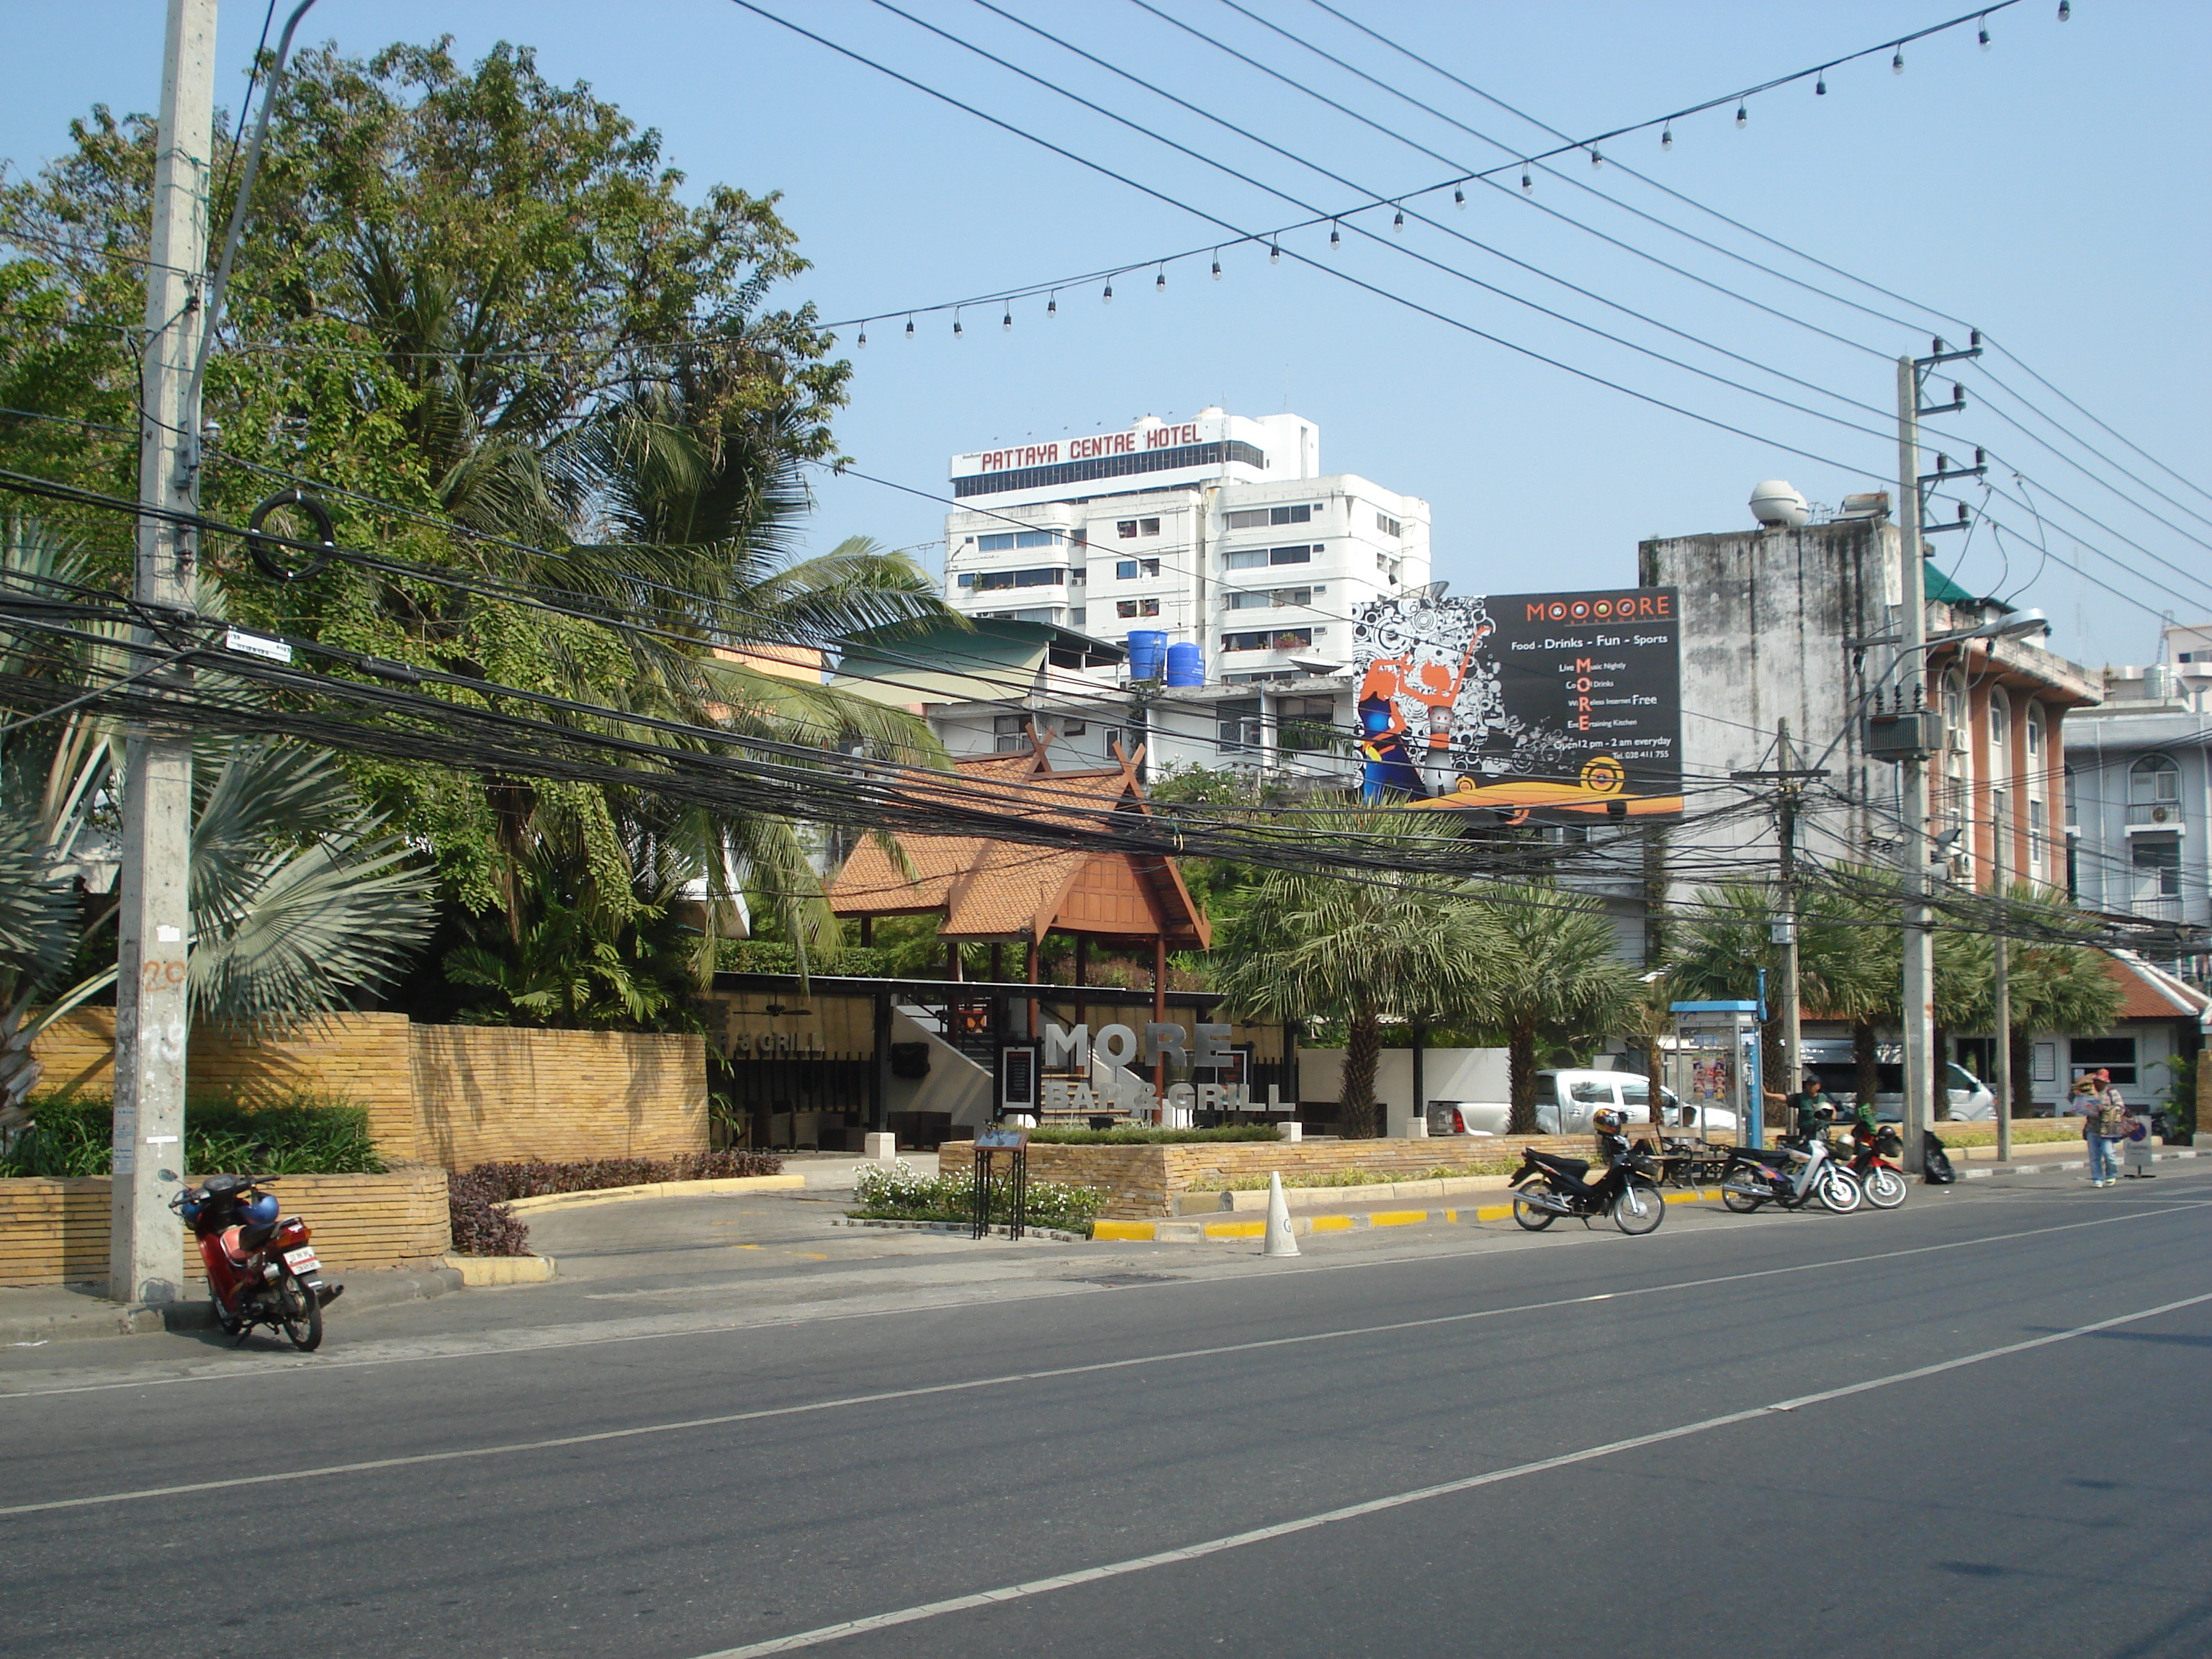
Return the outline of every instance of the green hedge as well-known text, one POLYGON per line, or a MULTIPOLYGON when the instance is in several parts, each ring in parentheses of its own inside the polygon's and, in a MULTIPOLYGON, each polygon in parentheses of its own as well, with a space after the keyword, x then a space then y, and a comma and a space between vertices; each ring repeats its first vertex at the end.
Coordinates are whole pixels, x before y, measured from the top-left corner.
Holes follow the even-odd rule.
MULTIPOLYGON (((301 1093, 270 1103, 245 1104, 225 1096, 188 1099, 185 1115, 185 1169, 194 1176, 213 1173, 284 1175, 381 1173, 386 1169, 368 1133, 367 1110, 332 1097, 301 1093)), ((0 1176, 94 1177, 112 1173, 112 1101, 57 1095, 29 1102, 32 1123, 0 1156, 0 1176)))

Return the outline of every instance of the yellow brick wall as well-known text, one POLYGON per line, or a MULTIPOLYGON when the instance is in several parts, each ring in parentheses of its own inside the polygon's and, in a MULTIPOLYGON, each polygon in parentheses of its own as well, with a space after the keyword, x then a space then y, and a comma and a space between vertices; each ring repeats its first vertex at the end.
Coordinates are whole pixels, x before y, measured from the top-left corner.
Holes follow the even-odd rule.
MULTIPOLYGON (((300 1091, 341 1097, 367 1110, 370 1133, 386 1160, 404 1163, 419 1158, 415 1097, 410 1065, 408 1019, 402 1014, 343 1013, 290 1024, 280 1035, 259 1041, 202 1024, 193 1027, 187 1052, 188 1091, 232 1093, 245 1102, 271 1101, 300 1091)), ((113 1095, 114 1009, 80 1008, 58 1020, 33 1046, 44 1067, 40 1091, 70 1089, 92 1096, 113 1095)))
MULTIPOLYGON (((1030 1149, 1029 1172, 1033 1179, 1098 1187, 1109 1194, 1103 1214, 1109 1218, 1147 1218, 1170 1215, 1176 1194, 1218 1188, 1226 1179, 1255 1175, 1373 1170, 1377 1182, 1418 1179, 1436 1167, 1474 1162, 1517 1161, 1523 1146, 1587 1157, 1592 1144, 1589 1137, 1503 1137, 1481 1142, 1376 1139, 1298 1143, 1244 1141, 1122 1145, 1037 1145, 1030 1149)), ((956 1140, 940 1147, 940 1169, 945 1174, 964 1173, 972 1168, 973 1143, 956 1140)))
POLYGON ((452 1170, 489 1161, 671 1156, 708 1150, 705 1048, 701 1036, 419 1025, 411 1031, 412 1075, 418 1109, 418 1155, 452 1170))
MULTIPOLYGON (((322 1261, 333 1269, 426 1265, 451 1249, 444 1170, 417 1166, 382 1175, 286 1176, 273 1182, 285 1213, 306 1218, 322 1261)), ((106 1278, 111 1200, 107 1177, 65 1180, 0 1179, 0 1286, 100 1282, 106 1278)), ((186 1234, 184 1253, 188 1279, 201 1280, 197 1243, 186 1234)))

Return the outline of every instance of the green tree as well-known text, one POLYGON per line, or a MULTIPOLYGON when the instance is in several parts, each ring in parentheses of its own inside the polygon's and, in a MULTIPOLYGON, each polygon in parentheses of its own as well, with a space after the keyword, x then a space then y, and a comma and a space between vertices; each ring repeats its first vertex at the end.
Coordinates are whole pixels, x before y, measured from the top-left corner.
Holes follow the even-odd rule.
MULTIPOLYGON (((1437 878, 1384 872, 1349 876, 1305 871, 1272 871, 1250 890, 1246 904, 1222 921, 1208 963, 1211 981, 1231 1009, 1246 1017, 1270 1020, 1341 1020, 1347 1034, 1340 1102, 1343 1134, 1366 1137, 1377 1130, 1374 1087, 1384 1018, 1449 1017, 1486 1004, 1493 955, 1485 909, 1469 895, 1437 896, 1437 878)), ((1389 838, 1396 844, 1449 842, 1455 831, 1424 816, 1345 809, 1305 820, 1308 836, 1350 848, 1389 838)), ((1418 844, 1406 857, 1408 866, 1422 862, 1418 844)))
MULTIPOLYGON (((2008 884, 2003 924, 2012 937, 2008 952, 2009 1054, 2013 1116, 2027 1116, 2033 1109, 2033 1039, 2040 1030, 2092 1036, 2108 1031, 2125 999, 2105 953, 2080 942, 2092 931, 2092 921, 2057 892, 2022 879, 2008 884)), ((1994 1009, 1986 998, 1975 1024, 1986 1028, 1994 1024, 1994 1009)))
MULTIPOLYGON (((836 457, 830 426, 849 375, 810 307, 775 307, 769 296, 807 269, 775 197, 713 185, 689 203, 653 133, 589 92, 545 81, 528 49, 503 45, 467 69, 441 44, 392 46, 367 60, 304 52, 278 103, 207 387, 207 414, 222 427, 204 479, 210 513, 234 524, 281 483, 308 480, 332 507, 340 543, 444 574, 426 577, 343 561, 282 586, 257 579, 235 539, 210 537, 203 563, 231 581, 239 620, 399 661, 574 699, 611 712, 554 718, 620 729, 623 715, 653 715, 821 748, 828 764, 854 741, 896 760, 942 758, 918 719, 765 669, 747 646, 838 638, 949 615, 917 565, 857 538, 816 558, 793 557, 794 525, 809 503, 805 468, 836 457), (565 615, 485 591, 492 582, 553 591, 565 615)), ((356 757, 346 765, 371 802, 433 854, 458 932, 496 912, 517 969, 544 890, 581 894, 595 945, 615 945, 678 890, 705 887, 693 963, 702 972, 746 884, 775 895, 793 935, 833 939, 797 828, 778 817, 665 811, 645 788, 568 786, 356 757)), ((117 343, 137 322, 155 142, 152 119, 94 109, 60 160, 1 191, 0 370, 3 463, 125 495, 135 489, 134 358, 117 343)), ((127 580, 127 543, 111 518, 79 512, 118 588, 127 580)))
MULTIPOLYGON (((196 744, 189 884, 188 987, 198 1018, 246 1027, 347 1006, 361 993, 390 982, 430 933, 430 879, 410 844, 366 807, 330 756, 282 743, 251 741, 196 744)), ((88 709, 59 709, 42 718, 23 714, 0 735, 0 1133, 19 1130, 41 1072, 30 1045, 62 1013, 112 994, 116 977, 114 871, 125 739, 116 725, 88 709), (98 872, 103 894, 79 890, 98 872)), ((0 684, 20 677, 64 691, 128 672, 117 629, 108 624, 90 640, 40 643, 38 635, 0 635, 0 684)), ((36 526, 11 520, 0 539, 0 602, 52 597, 52 582, 76 583, 89 574, 83 556, 36 526)), ((204 615, 222 615, 221 591, 204 580, 198 604, 204 615)))
POLYGON ((1480 1006, 1483 1023, 1500 1036, 1510 1052, 1510 1133, 1536 1133, 1536 1074, 1548 1049, 1556 1045, 1578 1045, 1605 1036, 1632 1018, 1643 990, 1638 968, 1618 956, 1613 927, 1595 900, 1553 887, 1527 886, 1490 894, 1479 905, 1486 955, 1480 1006))

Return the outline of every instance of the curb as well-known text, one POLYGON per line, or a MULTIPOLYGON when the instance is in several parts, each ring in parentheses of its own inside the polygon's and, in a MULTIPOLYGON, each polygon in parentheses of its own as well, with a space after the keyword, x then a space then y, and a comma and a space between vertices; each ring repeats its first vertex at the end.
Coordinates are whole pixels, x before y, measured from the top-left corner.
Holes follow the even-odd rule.
POLYGON ((476 1288, 547 1283, 557 1278, 557 1261, 549 1256, 529 1255, 520 1256, 475 1258, 462 1256, 444 1257, 444 1266, 458 1273, 465 1287, 476 1288))
POLYGON ((559 1207, 646 1198, 690 1196, 760 1191, 794 1191, 805 1189, 806 1182, 801 1175, 780 1175, 654 1183, 532 1196, 506 1201, 506 1207, 519 1216, 559 1207))
MULTIPOLYGON (((934 1232, 951 1235, 972 1236, 972 1225, 965 1223, 869 1218, 832 1217, 828 1224, 834 1226, 934 1232)), ((1031 1226, 1024 1228, 1024 1237, 1064 1243, 1089 1243, 1084 1236, 1058 1230, 1031 1226)), ((996 1224, 988 1230, 991 1237, 1007 1239, 1011 1229, 996 1224)))
MULTIPOLYGON (((84 1310, 0 1322, 0 1346, 31 1347, 52 1343, 212 1328, 215 1322, 205 1295, 173 1304, 121 1305, 88 1299, 84 1310)), ((461 1272, 442 1264, 422 1268, 338 1270, 331 1275, 347 1288, 338 1305, 349 1308, 379 1308, 427 1299, 461 1289, 465 1283, 461 1272)))
MULTIPOLYGON (((1508 1204, 1457 1208, 1389 1211, 1290 1216, 1292 1234, 1300 1237, 1428 1224, 1471 1224, 1511 1218, 1512 1207, 1508 1204)), ((1094 1239, 1103 1242, 1200 1243, 1263 1238, 1267 1225, 1263 1218, 1247 1221, 1200 1222, 1194 1220, 1127 1221, 1100 1220, 1094 1224, 1094 1239)), ((1664 1196, 1669 1204, 1717 1201, 1719 1190, 1668 1189, 1664 1196)))
MULTIPOLYGON (((2087 1158, 2067 1159, 2018 1160, 2008 1164, 1997 1164, 1987 1167, 1960 1169, 1957 1172, 1961 1180, 1984 1179, 2001 1175, 2015 1175, 2087 1170, 2087 1158)), ((2203 1155, 2194 1149, 2157 1150, 2153 1155, 2152 1162, 2166 1162, 2196 1158, 2203 1155)))

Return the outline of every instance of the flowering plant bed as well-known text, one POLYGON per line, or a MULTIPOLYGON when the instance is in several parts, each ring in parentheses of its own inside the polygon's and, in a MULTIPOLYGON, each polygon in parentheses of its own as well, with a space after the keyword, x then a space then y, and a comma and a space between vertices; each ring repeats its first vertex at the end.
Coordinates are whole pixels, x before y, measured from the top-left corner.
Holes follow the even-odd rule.
MULTIPOLYGON (((855 1206, 846 1212, 851 1218, 963 1223, 973 1220, 975 1200, 972 1170, 950 1175, 925 1176, 902 1160, 891 1165, 864 1169, 855 1176, 855 1206)), ((1028 1224, 1089 1237, 1092 1224, 1105 1203, 1106 1194, 1094 1188, 1031 1179, 1026 1185, 1028 1224)), ((1011 1198, 1002 1185, 994 1184, 990 1221, 1002 1224, 1011 1222, 1011 1198)))

